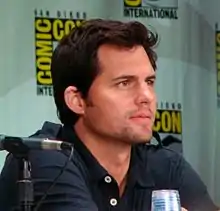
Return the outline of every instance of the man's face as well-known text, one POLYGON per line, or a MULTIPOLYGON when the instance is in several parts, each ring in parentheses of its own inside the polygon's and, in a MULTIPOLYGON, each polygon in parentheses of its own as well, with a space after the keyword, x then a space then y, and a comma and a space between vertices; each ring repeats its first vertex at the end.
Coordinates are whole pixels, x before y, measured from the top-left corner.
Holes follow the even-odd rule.
POLYGON ((98 135, 108 139, 108 138, 115 139, 129 143, 134 143, 147 142, 152 136, 152 129, 154 121, 156 109, 156 100, 154 84, 155 84, 155 72, 143 47, 141 46, 137 46, 131 49, 121 48, 111 45, 102 45, 98 51, 98 57, 100 68, 100 73, 94 81, 89 91, 84 114, 82 116, 85 126, 98 135))

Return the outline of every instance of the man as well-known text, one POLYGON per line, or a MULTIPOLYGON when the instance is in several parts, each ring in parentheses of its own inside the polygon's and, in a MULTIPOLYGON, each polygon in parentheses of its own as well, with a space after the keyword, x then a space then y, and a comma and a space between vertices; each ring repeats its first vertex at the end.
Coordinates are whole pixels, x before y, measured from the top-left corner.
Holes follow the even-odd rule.
MULTIPOLYGON (((179 154, 167 149, 146 144, 152 137, 152 128, 154 121, 156 109, 155 81, 156 77, 156 55, 153 48, 157 42, 157 37, 143 25, 137 22, 122 23, 118 21, 104 20, 91 20, 86 22, 80 27, 75 29, 67 36, 63 38, 53 54, 51 67, 54 91, 54 97, 60 119, 64 126, 47 123, 34 136, 60 139, 72 143, 75 149, 73 158, 53 188, 48 192, 47 197, 43 200, 39 210, 68 211, 105 211, 109 210, 126 211, 145 211, 151 209, 151 195, 153 190, 164 189, 177 189, 180 195, 181 206, 188 210, 213 211, 217 209, 210 198, 204 185, 199 177, 186 161, 179 154)), ((39 201, 60 171, 65 163, 68 152, 48 151, 30 151, 29 156, 32 166, 32 177, 34 184, 35 203, 39 201)), ((9 154, 1 175, 0 184, 0 192, 4 193, 0 198, 0 209, 6 211, 16 205, 17 188, 16 183, 18 166, 14 157, 9 154)))

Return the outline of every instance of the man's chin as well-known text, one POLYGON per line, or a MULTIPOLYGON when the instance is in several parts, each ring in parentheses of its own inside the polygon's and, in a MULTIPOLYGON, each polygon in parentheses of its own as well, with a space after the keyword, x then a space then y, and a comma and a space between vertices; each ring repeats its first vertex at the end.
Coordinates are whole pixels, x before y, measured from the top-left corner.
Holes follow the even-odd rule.
POLYGON ((151 133, 147 133, 142 135, 137 135, 135 139, 133 139, 133 142, 136 143, 146 143, 150 142, 150 139, 151 141, 153 134, 152 136, 152 131, 151 133))

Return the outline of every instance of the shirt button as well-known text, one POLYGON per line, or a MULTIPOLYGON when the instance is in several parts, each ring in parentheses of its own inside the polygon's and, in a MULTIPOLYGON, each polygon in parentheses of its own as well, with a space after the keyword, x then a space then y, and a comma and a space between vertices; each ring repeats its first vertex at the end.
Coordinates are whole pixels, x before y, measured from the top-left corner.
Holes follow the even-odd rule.
POLYGON ((111 198, 113 199, 110 199, 110 203, 112 206, 116 206, 117 204, 117 200, 115 198, 111 198))
POLYGON ((104 179, 106 183, 111 183, 112 180, 110 176, 106 176, 104 179))

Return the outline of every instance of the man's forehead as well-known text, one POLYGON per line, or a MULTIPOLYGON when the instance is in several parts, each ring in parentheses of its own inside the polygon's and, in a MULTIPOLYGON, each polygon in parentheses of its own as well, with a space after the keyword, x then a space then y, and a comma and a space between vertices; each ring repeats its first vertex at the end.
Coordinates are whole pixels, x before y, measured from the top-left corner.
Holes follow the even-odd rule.
POLYGON ((151 64, 147 54, 142 46, 136 46, 132 48, 118 47, 119 46, 109 45, 104 45, 99 48, 99 50, 97 55, 98 57, 98 61, 100 69, 103 70, 109 69, 109 71, 114 72, 114 71, 118 73, 118 72, 131 73, 138 70, 139 68, 139 71, 154 72, 154 70, 151 64))
POLYGON ((144 49, 143 46, 139 45, 135 45, 131 47, 121 46, 114 44, 105 44, 101 45, 98 49, 98 56, 101 57, 105 55, 106 54, 132 54, 136 52, 138 50, 142 49, 143 53, 144 52, 146 51, 144 49))

